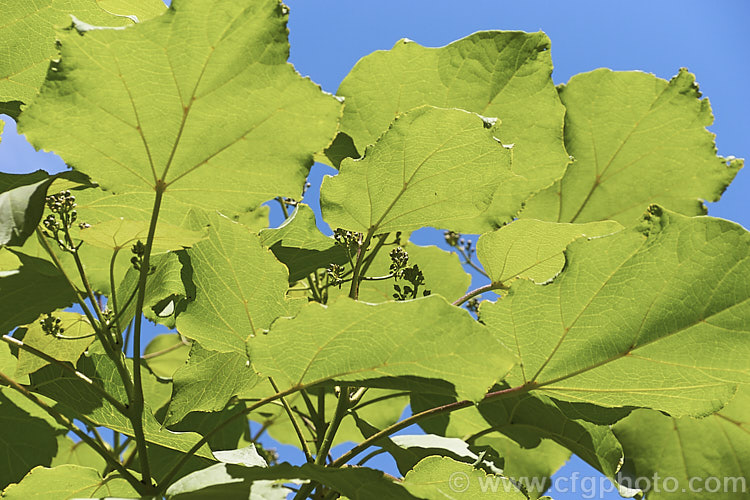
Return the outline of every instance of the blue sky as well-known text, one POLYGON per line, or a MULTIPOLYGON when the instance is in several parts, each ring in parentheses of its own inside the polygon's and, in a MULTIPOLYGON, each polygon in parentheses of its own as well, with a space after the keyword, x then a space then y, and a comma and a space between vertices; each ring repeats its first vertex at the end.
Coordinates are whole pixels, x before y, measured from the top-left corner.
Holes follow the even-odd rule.
MULTIPOLYGON (((703 92, 710 99, 716 119, 710 130, 716 134, 719 154, 750 157, 750 100, 747 96, 750 67, 747 63, 747 48, 750 44, 750 2, 746 0, 630 0, 621 2, 570 0, 566 1, 538 0, 534 2, 418 0, 347 1, 341 0, 287 0, 291 10, 290 23, 291 61, 302 75, 308 75, 326 90, 332 93, 357 60, 375 50, 388 49, 399 39, 406 37, 426 46, 441 46, 480 30, 492 29, 545 31, 551 39, 555 83, 564 83, 574 74, 604 67, 620 70, 641 70, 668 79, 683 66, 695 74, 703 92)), ((41 168, 56 172, 63 166, 54 155, 37 153, 16 134, 12 123, 7 123, 0 145, 0 172, 26 172, 41 168)), ((709 205, 709 215, 731 219, 750 229, 750 168, 741 171, 720 202, 709 205)), ((580 490, 574 493, 550 492, 558 500, 589 498, 620 498, 615 492, 584 496, 580 490)), ((557 477, 569 476, 576 471, 597 477, 597 473, 578 460, 573 460, 557 477)), ((418 235, 419 243, 440 242, 439 232, 424 231, 418 235)), ((323 174, 334 171, 317 165, 312 173, 317 185, 323 174)), ((308 201, 314 205, 315 200, 308 196, 308 201)))

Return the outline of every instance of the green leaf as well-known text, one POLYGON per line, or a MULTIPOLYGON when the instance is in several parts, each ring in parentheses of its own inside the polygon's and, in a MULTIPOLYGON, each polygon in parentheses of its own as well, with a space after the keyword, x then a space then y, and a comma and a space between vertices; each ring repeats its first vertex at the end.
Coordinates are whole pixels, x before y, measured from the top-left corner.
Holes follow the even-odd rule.
POLYGON ((477 256, 493 283, 505 283, 517 277, 527 279, 540 284, 550 281, 562 271, 566 260, 562 252, 568 244, 580 237, 595 237, 607 235, 622 229, 622 225, 612 221, 584 224, 568 224, 547 222, 530 219, 521 219, 490 233, 482 234, 477 243, 477 256))
POLYGON ((0 296, 4 298, 0 303, 0 334, 6 333, 18 326, 31 323, 41 314, 70 306, 76 297, 73 290, 65 279, 51 263, 42 259, 25 255, 19 252, 13 252, 6 248, 0 250, 0 254, 4 254, 8 257, 0 257, 0 261, 7 265, 10 254, 17 258, 21 265, 17 270, 4 270, 0 275, 0 296))
POLYGON ((270 208, 268 205, 264 205, 254 210, 248 212, 244 212, 234 217, 234 220, 247 227, 254 232, 258 232, 265 228, 269 228, 269 220, 270 208))
MULTIPOLYGON (((132 25, 133 21, 129 19, 110 15, 97 6, 96 2, 89 0, 45 0, 30 2, 23 0, 10 0, 3 3, 3 24, 0 28, 0 45, 3 49, 0 59, 0 112, 9 114, 16 120, 20 111, 20 104, 31 102, 45 78, 50 62, 58 53, 55 43, 56 39, 55 28, 70 25, 72 15, 90 23, 109 26, 121 26, 132 25)), ((97 0, 111 3, 124 0, 97 0)))
POLYGON ((2 428, 2 447, 0 447, 0 461, 2 473, 0 477, 0 489, 11 483, 17 482, 32 468, 39 465, 48 465, 58 452, 57 438, 67 431, 61 427, 44 412, 23 396, 13 390, 3 387, 0 391, 0 428, 2 428))
MULTIPOLYGON (((373 146, 367 148, 361 160, 343 160, 339 175, 325 178, 321 189, 321 208, 324 219, 332 226, 359 232, 376 234, 395 231, 410 231, 426 226, 472 232, 477 228, 490 228, 477 219, 487 211, 499 186, 511 186, 516 175, 511 170, 512 152, 493 137, 493 121, 461 110, 436 108, 424 106, 398 117, 373 146)), ((497 196, 510 199, 518 211, 523 198, 503 189, 497 196)))
POLYGON ((53 468, 35 467, 20 483, 9 486, 3 493, 3 498, 23 500, 38 500, 104 497, 136 498, 140 495, 126 480, 116 473, 110 474, 104 479, 96 469, 75 465, 60 465, 53 468))
MULTIPOLYGON (((27 326, 22 340, 24 344, 43 352, 60 361, 67 362, 75 366, 78 359, 94 340, 94 330, 86 318, 78 313, 66 312, 57 312, 53 315, 60 320, 60 327, 65 330, 57 337, 44 332, 39 321, 42 317, 27 326)), ((25 376, 49 364, 46 360, 19 348, 18 357, 18 363, 14 377, 16 378, 25 376)))
POLYGON ((162 0, 96 0, 99 7, 103 10, 114 15, 121 16, 135 16, 139 22, 142 22, 162 14, 166 11, 166 6, 162 0))
MULTIPOLYGON (((331 380, 379 385, 375 379, 391 377, 386 387, 414 387, 411 377, 445 380, 454 387, 442 389, 468 399, 479 400, 492 385, 514 365, 514 357, 465 311, 452 306, 438 295, 415 300, 372 305, 342 298, 325 307, 317 304, 309 304, 293 319, 281 319, 275 322, 269 334, 256 337, 250 345, 253 365, 261 375, 273 377, 280 389, 304 386, 331 380)), ((436 384, 420 384, 434 388, 436 384)))
POLYGON ((431 456, 424 459, 416 465, 414 469, 407 474, 401 484, 412 494, 421 498, 433 500, 443 500, 459 498, 476 498, 526 500, 526 496, 514 486, 510 479, 499 475, 488 474, 465 463, 454 460, 448 457, 431 456))
POLYGON ((148 344, 144 351, 143 358, 151 371, 159 378, 170 379, 172 378, 176 370, 182 366, 187 362, 190 350, 190 344, 183 340, 182 336, 178 334, 164 334, 155 336, 148 344))
POLYGON ((609 427, 605 425, 597 425, 575 417, 567 412, 552 399, 541 395, 526 394, 518 397, 497 399, 478 406, 478 410, 491 428, 511 438, 526 448, 533 448, 539 445, 541 438, 548 438, 565 447, 610 478, 614 478, 620 467, 623 456, 623 450, 609 427))
POLYGON ((355 146, 352 138, 343 132, 338 132, 332 143, 320 154, 315 154, 315 161, 326 164, 338 169, 342 161, 346 158, 359 158, 360 156, 355 146))
POLYGON ((523 217, 568 222, 585 222, 611 219, 630 225, 650 203, 657 203, 687 215, 706 214, 702 201, 717 201, 743 164, 742 160, 717 157, 713 134, 704 128, 712 124, 713 117, 708 100, 702 99, 693 75, 683 69, 668 82, 645 72, 616 72, 606 69, 597 70, 574 76, 568 84, 560 87, 560 96, 567 109, 565 117, 565 145, 576 161, 569 166, 562 180, 531 199, 523 212, 523 217))
POLYGON ((103 188, 122 194, 157 188, 166 189, 164 208, 176 202, 239 213, 278 195, 294 197, 300 193, 314 153, 324 148, 335 134, 341 103, 295 72, 288 63, 287 12, 276 0, 257 1, 247 5, 232 1, 175 1, 166 14, 123 30, 93 30, 82 35, 74 32, 61 35, 61 59, 32 105, 25 110, 18 127, 36 147, 54 150, 69 164, 93 177, 103 188))
MULTIPOLYGON (((176 311, 180 302, 188 295, 182 280, 182 274, 183 266, 177 254, 170 252, 164 254, 152 256, 151 263, 155 269, 153 274, 148 275, 143 310, 145 316, 156 323, 166 324, 170 329, 175 326, 176 311)), ((139 272, 131 266, 120 283, 116 295, 118 308, 124 309, 119 324, 123 331, 134 316, 135 308, 135 301, 134 296, 137 291, 139 272)))
MULTIPOLYGON (((81 230, 76 237, 88 244, 98 247, 113 250, 119 250, 130 246, 138 241, 145 242, 148 234, 149 221, 136 221, 117 218, 96 224, 81 230)), ((152 248, 155 252, 181 249, 192 245, 203 238, 203 233, 196 231, 192 231, 179 227, 161 223, 154 236, 152 248)))
POLYGON ((260 241, 273 252, 277 259, 286 265, 289 270, 289 282, 295 282, 305 278, 319 268, 326 268, 330 263, 342 264, 348 261, 344 248, 335 244, 333 239, 322 234, 317 227, 313 210, 308 205, 299 204, 291 215, 280 227, 273 229, 264 229, 259 232, 260 241))
POLYGON ((653 478, 657 473, 661 483, 645 490, 649 499, 667 499, 704 498, 711 489, 716 489, 710 498, 735 499, 746 497, 747 472, 750 468, 750 388, 741 385, 735 398, 719 412, 702 419, 684 418, 673 418, 654 411, 637 410, 614 426, 615 434, 622 444, 626 454, 621 484, 644 487, 644 482, 635 483, 637 478, 653 478), (706 488, 702 491, 690 491, 691 486, 706 488), (691 485, 690 478, 698 478, 691 485))
POLYGON ((260 379, 252 368, 246 354, 235 352, 219 352, 203 348, 199 343, 193 342, 190 352, 190 356, 186 364, 177 370, 174 375, 174 391, 165 423, 168 426, 181 421, 190 411, 206 411, 211 412, 223 409, 232 397, 250 389, 259 383, 260 379))
MULTIPOLYGON (((552 66, 549 38, 543 32, 533 33, 489 31, 479 32, 440 48, 427 48, 408 40, 401 40, 389 51, 377 51, 361 59, 341 84, 337 94, 346 98, 341 131, 352 137, 358 150, 362 151, 385 131, 394 117, 415 107, 427 104, 447 108, 458 108, 499 119, 497 134, 504 144, 514 144, 512 171, 522 177, 503 180, 499 193, 514 193, 522 199, 547 186, 562 175, 569 158, 563 144, 563 117, 565 113, 551 78, 552 66)), ((496 196, 491 207, 486 213, 485 229, 466 232, 484 232, 509 221, 517 209, 514 197, 496 196)), ((497 174, 476 174, 488 181, 497 174)))
POLYGON ((49 465, 51 467, 68 464, 92 468, 96 470, 104 470, 107 465, 106 461, 95 451, 83 441, 74 442, 70 437, 63 435, 57 436, 57 453, 49 465))
MULTIPOLYGON (((59 367, 50 365, 31 374, 31 390, 44 395, 58 402, 55 409, 74 418, 84 418, 96 425, 106 427, 129 436, 133 435, 131 422, 114 408, 109 402, 105 400, 85 382, 59 367)), ((76 368, 122 403, 127 405, 127 396, 114 364, 108 357, 98 354, 80 358, 76 368)), ((149 443, 184 452, 190 449, 200 438, 196 433, 174 433, 167 430, 155 419, 147 403, 143 416, 145 437, 149 443)), ((212 460, 213 458, 207 446, 203 446, 195 455, 212 460)), ((148 386, 154 378, 144 367, 142 371, 143 384, 148 386)), ((152 386, 152 394, 157 393, 152 386)))
POLYGON ((259 238, 247 228, 215 213, 210 216, 211 225, 208 238, 186 251, 192 267, 184 269, 191 281, 185 283, 190 301, 186 305, 186 310, 177 316, 177 327, 182 334, 201 343, 208 350, 246 354, 246 341, 269 327, 273 319, 291 314, 293 306, 285 297, 288 284, 287 271, 261 243, 259 238))
POLYGON ((299 467, 284 463, 270 467, 247 467, 236 464, 221 463, 191 474, 172 484, 166 492, 167 498, 171 500, 230 498, 258 498, 254 495, 257 485, 260 489, 267 485, 257 483, 263 480, 280 480, 303 479, 316 481, 353 500, 381 500, 385 498, 397 500, 415 498, 397 483, 385 477, 383 472, 363 467, 351 468, 328 468, 309 463, 299 467))
POLYGON ((750 234, 735 223, 706 217, 690 218, 652 206, 638 225, 608 237, 575 241, 566 249, 567 269, 551 284, 541 287, 524 280, 515 281, 506 297, 493 304, 484 303, 480 311, 483 322, 495 332, 499 340, 519 354, 521 365, 508 380, 514 385, 528 381, 545 394, 561 400, 587 402, 606 407, 633 406, 658 409, 676 416, 688 415, 699 416, 717 411, 733 395, 736 384, 749 381, 750 338, 747 327, 750 322, 750 283, 745 278, 750 272, 750 234))
MULTIPOLYGON (((409 255, 408 265, 412 266, 416 264, 423 273, 425 282, 424 289, 430 290, 432 294, 438 294, 450 300, 454 300, 464 295, 471 282, 471 276, 465 271, 457 254, 443 250, 435 246, 420 246, 410 242, 400 245, 409 255)), ((389 279, 376 281, 366 280, 360 284, 358 299, 364 302, 375 303, 380 303, 393 300, 394 282, 403 286, 404 281, 389 279)), ((374 277, 389 275, 391 262, 389 252, 398 245, 384 245, 373 259, 368 269, 367 276, 374 277)), ((332 286, 328 288, 329 299, 348 294, 348 289, 345 285, 342 289, 332 286)))
POLYGON ((27 174, 12 174, 0 173, 0 245, 21 246, 31 234, 33 234, 42 217, 47 189, 54 179, 42 170, 38 170, 33 173, 27 174))
POLYGON ((475 440, 475 444, 489 446, 496 450, 504 459, 503 474, 524 487, 526 493, 532 500, 540 497, 552 484, 551 476, 561 468, 568 460, 571 454, 569 450, 548 439, 542 439, 535 448, 525 448, 509 438, 499 433, 491 433, 475 440))

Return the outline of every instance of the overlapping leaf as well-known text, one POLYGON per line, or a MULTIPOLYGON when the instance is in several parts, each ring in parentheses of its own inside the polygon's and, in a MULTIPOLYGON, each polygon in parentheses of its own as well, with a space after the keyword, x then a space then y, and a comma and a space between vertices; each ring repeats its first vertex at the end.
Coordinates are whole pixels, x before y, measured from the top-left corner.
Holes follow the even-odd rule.
POLYGON ((289 282, 295 282, 301 280, 319 268, 325 268, 332 263, 343 264, 348 261, 345 251, 341 246, 337 246, 332 238, 323 235, 317 227, 313 210, 308 205, 299 204, 292 215, 278 228, 260 230, 259 235, 263 244, 271 249, 277 259, 286 265, 289 271, 289 282))
POLYGON ((222 352, 205 349, 197 343, 193 343, 187 364, 176 371, 174 375, 174 390, 165 425, 169 425, 179 422, 191 411, 217 411, 223 409, 232 397, 250 389, 260 381, 245 354, 236 352, 222 352))
POLYGON ((528 279, 537 283, 544 283, 554 278, 563 269, 565 262, 563 251, 568 244, 580 237, 594 237, 613 233, 623 227, 614 221, 584 224, 568 224, 547 222, 530 219, 520 219, 491 233, 482 234, 477 243, 477 257, 493 283, 504 283, 517 277, 528 279))
POLYGON ((146 347, 143 354, 143 358, 151 371, 158 377, 168 379, 172 378, 176 370, 186 363, 190 352, 190 345, 180 334, 162 334, 153 338, 146 347))
POLYGON ((28 324, 35 320, 40 314, 49 312, 69 306, 76 298, 74 292, 67 281, 49 261, 19 253, 14 253, 7 249, 0 249, 0 263, 8 264, 10 256, 16 260, 11 269, 3 269, 0 275, 0 297, 4 297, 0 304, 0 333, 6 333, 18 326, 28 324))
POLYGON ((714 122, 708 99, 702 99, 693 75, 683 69, 668 82, 649 74, 638 72, 614 72, 606 68, 574 76, 567 85, 560 87, 560 96, 567 109, 565 120, 565 144, 575 161, 568 168, 562 180, 531 199, 523 212, 524 217, 565 222, 585 222, 610 219, 631 224, 651 202, 690 215, 705 214, 702 200, 717 201, 743 164, 742 160, 717 157, 712 134, 704 128, 714 122))
POLYGON ((55 29, 71 24, 71 14, 87 22, 104 26, 125 26, 133 24, 133 20, 112 14, 120 14, 137 15, 141 21, 156 13, 157 0, 130 1, 126 0, 45 0, 30 2, 23 0, 9 0, 3 3, 3 24, 0 28, 0 113, 6 113, 16 119, 20 110, 20 105, 31 101, 44 81, 50 61, 58 54, 55 29))
MULTIPOLYGON (((268 334, 255 338, 251 344, 251 360, 261 376, 272 376, 281 389, 313 384, 329 380, 376 384, 374 379, 391 377, 388 387, 399 386, 415 387, 419 382, 410 377, 448 381, 452 387, 441 390, 478 401, 496 380, 505 375, 515 362, 512 354, 494 339, 484 327, 474 321, 468 313, 452 306, 439 296, 430 296, 418 300, 371 305, 342 298, 325 307, 313 303, 305 308, 293 319, 279 319, 268 334)), ((423 388, 436 389, 438 385, 422 382, 423 388)))
MULTIPOLYGON (((342 132, 349 135, 360 152, 380 136, 397 115, 424 104, 448 108, 460 108, 486 116, 499 118, 498 137, 506 144, 514 144, 512 171, 521 176, 502 183, 500 193, 516 193, 524 200, 527 195, 547 186, 562 175, 569 158, 563 145, 563 116, 565 112, 551 79, 552 65, 549 40, 543 32, 533 33, 488 31, 479 32, 440 48, 427 48, 408 40, 401 40, 389 51, 377 51, 361 59, 341 84, 337 94, 345 97, 346 103, 342 120, 342 132)), ((470 231, 483 232, 511 219, 517 208, 512 198, 497 195, 486 215, 485 228, 470 231)), ((491 183, 492 174, 482 176, 491 183)))
POLYGON ((116 473, 103 478, 99 471, 92 468, 66 464, 57 466, 52 468, 36 467, 19 483, 8 487, 3 493, 3 498, 21 500, 59 498, 85 498, 108 497, 133 498, 138 497, 138 492, 123 477, 116 473))
MULTIPOLYGON (((750 464, 750 391, 747 386, 741 386, 733 401, 719 412, 702 419, 682 418, 671 418, 658 412, 646 410, 638 410, 614 426, 614 432, 623 445, 626 455, 626 460, 621 481, 626 485, 629 480, 634 487, 637 478, 654 478, 657 473, 660 479, 657 484, 652 483, 646 493, 650 499, 664 499, 703 498, 710 492, 712 498, 739 499, 747 495, 747 478, 750 464)), ((646 484, 641 480, 640 487, 646 484)))
POLYGON ((638 225, 608 237, 572 243, 566 251, 567 267, 564 273, 550 285, 539 287, 527 281, 516 281, 506 297, 494 304, 486 304, 481 308, 482 319, 522 361, 511 378, 513 384, 533 381, 542 391, 558 399, 589 402, 605 406, 639 406, 662 410, 674 415, 704 415, 717 410, 733 395, 737 383, 747 382, 750 376, 747 360, 750 355, 750 284, 746 278, 750 272, 750 234, 735 223, 706 217, 689 218, 652 206, 638 225))
POLYGON ((286 61, 288 54, 286 23, 288 11, 275 0, 266 0, 243 4, 231 0, 193 1, 175 1, 166 14, 123 30, 100 30, 62 35, 61 62, 55 67, 32 106, 25 110, 18 127, 36 147, 54 150, 69 164, 88 174, 103 187, 120 194, 158 187, 166 188, 165 208, 175 202, 234 212, 253 207, 277 195, 298 196, 315 152, 324 148, 333 137, 341 104, 309 81, 300 77, 286 61))
POLYGON ((186 310, 177 316, 177 327, 182 334, 199 342, 208 350, 246 354, 246 343, 253 335, 258 335, 278 317, 289 315, 295 306, 284 297, 288 286, 287 269, 274 258, 273 254, 261 245, 259 237, 246 227, 216 214, 209 217, 211 224, 208 238, 187 251, 190 258, 191 283, 186 283, 188 294, 193 300, 187 303, 186 310))
MULTIPOLYGON (((134 435, 131 422, 97 392, 81 379, 57 367, 49 365, 31 375, 31 389, 57 401, 56 409, 74 418, 83 418, 100 426, 104 426, 130 436, 134 435)), ((82 357, 77 366, 78 370, 122 403, 127 405, 127 396, 113 362, 102 354, 94 354, 89 357, 82 357)), ((190 449, 200 438, 196 433, 174 433, 167 430, 154 418, 152 411, 147 405, 143 418, 145 438, 149 443, 184 452, 190 449)), ((210 459, 213 458, 208 447, 204 446, 195 455, 210 459)), ((144 379, 153 378, 144 367, 142 374, 144 379)), ((147 379, 144 385, 150 384, 147 379)))
POLYGON ((489 208, 494 196, 511 199, 519 207, 522 200, 511 188, 495 194, 499 186, 509 187, 518 176, 511 171, 511 150, 500 144, 493 136, 493 122, 472 113, 454 109, 445 109, 423 106, 399 117, 377 143, 366 150, 363 158, 357 161, 350 159, 343 160, 339 175, 325 178, 321 190, 321 209, 325 220, 332 226, 359 232, 376 234, 393 231, 411 231, 426 226, 471 231, 477 227, 486 227, 476 221, 489 208))

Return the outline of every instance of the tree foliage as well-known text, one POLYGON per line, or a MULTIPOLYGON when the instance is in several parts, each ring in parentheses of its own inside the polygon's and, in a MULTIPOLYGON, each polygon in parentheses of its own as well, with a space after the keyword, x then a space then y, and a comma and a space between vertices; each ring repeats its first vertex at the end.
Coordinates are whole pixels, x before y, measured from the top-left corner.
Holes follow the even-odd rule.
MULTIPOLYGON (((288 64, 287 8, 276 0, 175 0, 167 10, 156 0, 9 1, 0 33, 0 111, 11 115, 34 146, 57 153, 72 169, 65 173, 0 174, 0 458, 3 498, 139 497, 200 498, 335 498, 539 498, 559 465, 573 452, 618 484, 623 495, 656 498, 687 498, 632 481, 658 473, 686 484, 693 478, 742 478, 750 466, 747 413, 750 378, 750 233, 733 222, 706 217, 703 201, 716 201, 743 163, 718 157, 709 131, 712 110, 685 69, 668 82, 643 73, 596 70, 554 87, 549 39, 542 33, 486 31, 435 49, 406 40, 363 58, 343 81, 336 97, 326 93, 288 64), (321 216, 335 231, 324 235, 305 200, 306 177, 315 159, 338 168, 321 186, 321 216), (278 441, 300 447, 308 463, 292 465, 265 452, 248 432, 252 420, 278 441), (410 233, 426 226, 445 231, 445 250, 409 242, 410 233), (403 477, 396 478, 365 465, 378 452, 392 455, 403 477), (143 324, 149 320, 177 330, 143 345, 143 324), (280 204, 287 220, 278 228, 269 228, 267 201, 280 204), (485 283, 472 291, 463 264, 484 275, 485 283), (333 444, 354 441, 351 451, 329 458, 333 444), (423 427, 424 435, 394 435, 414 423, 423 427), (476 247, 465 233, 480 234, 476 247)), ((745 498, 739 490, 721 498, 745 498)))

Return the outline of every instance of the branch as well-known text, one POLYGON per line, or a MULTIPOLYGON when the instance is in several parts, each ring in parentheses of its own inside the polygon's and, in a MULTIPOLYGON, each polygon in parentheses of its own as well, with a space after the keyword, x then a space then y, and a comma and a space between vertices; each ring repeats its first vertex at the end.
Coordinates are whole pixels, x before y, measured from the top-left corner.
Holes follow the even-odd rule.
POLYGON ((494 282, 476 289, 467 293, 467 294, 453 302, 453 306, 460 306, 472 298, 488 291, 499 289, 505 289, 509 288, 501 282, 494 282))
POLYGON ((158 180, 155 189, 156 193, 152 210, 150 223, 141 266, 138 285, 138 293, 136 301, 133 337, 133 382, 134 388, 130 419, 132 423, 141 467, 142 479, 146 484, 151 484, 151 475, 143 426, 144 399, 141 375, 141 332, 147 280, 150 268, 150 259, 162 198, 167 186, 163 181, 158 180))
POLYGON ((19 348, 63 369, 86 383, 95 391, 104 398, 122 414, 128 415, 128 408, 110 394, 100 386, 94 383, 90 378, 67 363, 60 361, 37 349, 27 344, 22 341, 8 335, 4 335, 1 339, 5 342, 19 348))
MULTIPOLYGON (((281 397, 280 400, 291 422, 299 441, 307 462, 311 463, 314 461, 311 454, 306 440, 290 406, 284 397, 281 397)), ((276 393, 280 392, 272 377, 268 377, 268 379, 276 393)))
MULTIPOLYGON (((344 465, 351 459, 369 447, 373 445, 379 440, 422 420, 446 413, 450 413, 465 408, 470 407, 476 404, 469 400, 463 400, 429 409, 411 416, 384 429, 371 436, 334 461, 330 466, 339 467, 344 465)), ((536 384, 527 383, 523 385, 486 394, 480 403, 490 400, 504 397, 515 393, 528 391, 536 387, 536 384)))
POLYGON ((350 288, 349 297, 356 300, 358 296, 360 280, 360 274, 364 255, 373 235, 373 228, 371 228, 364 237, 364 241, 361 241, 357 248, 356 260, 353 268, 352 279, 352 283, 350 288))
POLYGON ((106 450, 101 447, 98 443, 66 417, 55 410, 32 393, 2 372, 0 370, 0 378, 7 383, 10 387, 19 392, 32 402, 38 406, 54 419, 59 424, 75 434, 103 458, 112 468, 116 470, 141 494, 152 494, 154 489, 142 483, 106 450))

